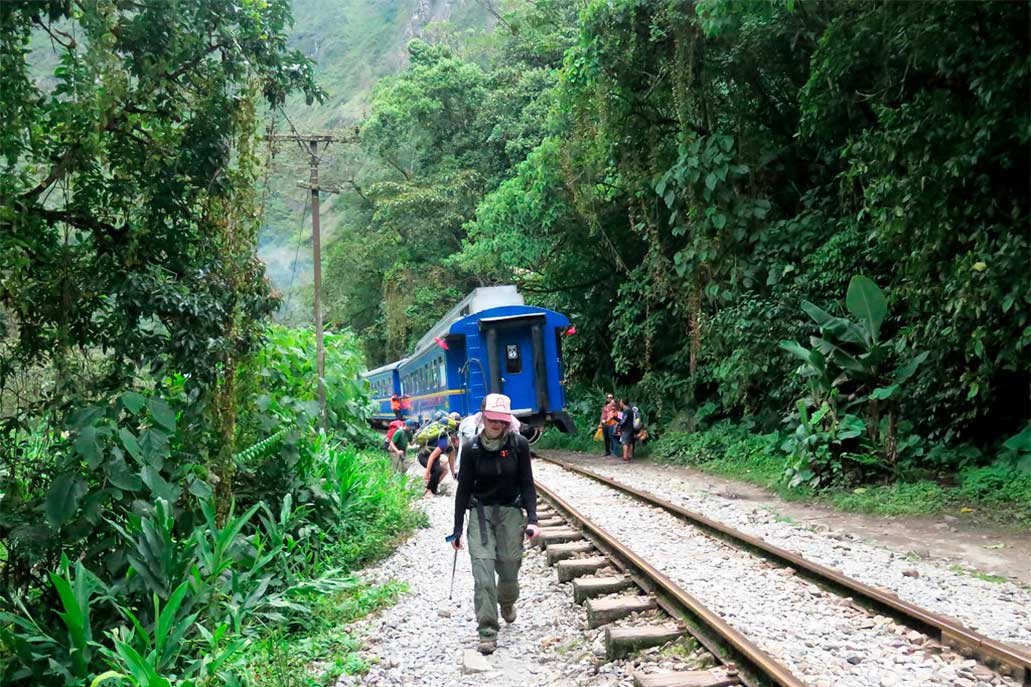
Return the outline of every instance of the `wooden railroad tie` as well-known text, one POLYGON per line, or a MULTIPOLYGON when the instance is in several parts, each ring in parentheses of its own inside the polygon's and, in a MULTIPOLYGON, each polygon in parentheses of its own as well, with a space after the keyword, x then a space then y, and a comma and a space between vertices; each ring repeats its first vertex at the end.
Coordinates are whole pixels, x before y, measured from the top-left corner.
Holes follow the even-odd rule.
POLYGON ((571 559, 560 561, 556 564, 556 568, 559 582, 568 582, 576 578, 584 576, 595 572, 612 564, 608 559, 602 556, 596 556, 587 558, 571 559))
POLYGON ((741 684, 739 679, 735 676, 724 675, 714 671, 679 671, 681 672, 657 673, 645 674, 638 672, 634 673, 634 687, 730 687, 741 684))
POLYGON ((568 559, 578 554, 594 552, 594 545, 587 541, 574 541, 569 543, 551 544, 545 547, 548 565, 554 565, 559 561, 568 559))
POLYGON ((620 597, 609 597, 592 599, 587 602, 587 615, 588 627, 593 629, 626 617, 634 613, 646 611, 657 607, 655 600, 648 596, 622 596, 620 597))
POLYGON ((557 527, 553 528, 542 528, 540 534, 537 538, 539 548, 543 549, 550 544, 561 543, 580 540, 583 538, 579 531, 568 527, 557 527))
POLYGON ((633 627, 610 627, 605 629, 605 636, 606 656, 609 661, 617 660, 639 650, 661 645, 677 639, 687 632, 677 624, 664 624, 660 625, 633 627))
POLYGON ((619 576, 573 579, 573 589, 575 602, 581 604, 588 599, 614 593, 635 586, 630 578, 619 576))

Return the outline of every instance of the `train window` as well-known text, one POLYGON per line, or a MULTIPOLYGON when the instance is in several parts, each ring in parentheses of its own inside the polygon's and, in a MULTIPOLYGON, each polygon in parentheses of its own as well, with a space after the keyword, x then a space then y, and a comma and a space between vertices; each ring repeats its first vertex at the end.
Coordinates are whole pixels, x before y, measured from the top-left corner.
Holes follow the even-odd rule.
POLYGON ((517 374, 521 372, 521 358, 518 344, 508 344, 506 347, 506 360, 505 364, 506 372, 512 374, 517 374))

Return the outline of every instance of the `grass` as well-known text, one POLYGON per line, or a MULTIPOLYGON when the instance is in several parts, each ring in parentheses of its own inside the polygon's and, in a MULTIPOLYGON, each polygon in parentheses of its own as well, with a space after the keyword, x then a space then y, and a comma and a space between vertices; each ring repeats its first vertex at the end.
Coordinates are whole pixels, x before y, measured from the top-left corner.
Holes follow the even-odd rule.
POLYGON ((950 566, 950 570, 957 573, 969 575, 970 576, 990 583, 999 584, 1007 582, 1009 581, 1006 577, 985 573, 974 570, 968 569, 958 565, 950 566))
POLYGON ((369 666, 359 653, 361 646, 360 640, 347 630, 348 624, 394 604, 400 595, 407 592, 407 585, 395 581, 379 586, 360 585, 323 601, 301 627, 289 632, 278 629, 265 636, 252 647, 249 670, 259 684, 271 687, 323 687, 335 684, 341 674, 360 674, 366 672, 369 666))
MULTIPOLYGON (((414 528, 426 526, 426 515, 412 506, 423 490, 396 473, 382 451, 357 451, 337 448, 330 442, 317 448, 319 464, 325 465, 323 487, 341 500, 340 521, 330 530, 321 559, 313 566, 321 570, 330 569, 344 574, 370 564, 389 554, 414 528)), ((379 587, 359 583, 335 594, 315 601, 311 614, 269 628, 258 637, 248 650, 248 672, 255 676, 257 684, 270 687, 320 687, 335 684, 341 674, 359 674, 368 671, 368 663, 360 656, 361 642, 347 628, 354 621, 392 605, 408 589, 404 583, 390 582, 379 587)))
POLYGON ((840 510, 851 512, 861 512, 888 516, 930 514, 945 512, 950 507, 950 498, 946 489, 932 481, 919 481, 915 482, 899 482, 892 484, 858 488, 851 490, 830 490, 820 496, 840 510))
POLYGON ((658 653, 658 656, 668 659, 683 661, 688 659, 699 649, 699 643, 693 638, 688 636, 669 643, 663 646, 658 653))
POLYGON ((804 501, 824 503, 842 511, 888 516, 933 515, 961 513, 970 521, 989 523, 1020 531, 1031 529, 1031 475, 998 465, 969 468, 955 474, 945 483, 927 479, 868 485, 852 488, 833 486, 819 490, 807 487, 790 488, 783 482, 784 458, 780 448, 781 438, 778 433, 757 434, 742 426, 725 422, 708 429, 691 433, 669 432, 653 445, 654 456, 661 462, 691 466, 708 473, 752 483, 772 491, 788 501, 804 501))

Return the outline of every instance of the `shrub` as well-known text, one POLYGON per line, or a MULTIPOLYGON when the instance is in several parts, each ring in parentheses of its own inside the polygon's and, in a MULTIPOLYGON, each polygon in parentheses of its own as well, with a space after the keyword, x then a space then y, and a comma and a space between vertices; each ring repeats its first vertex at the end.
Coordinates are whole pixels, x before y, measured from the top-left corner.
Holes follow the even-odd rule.
POLYGON ((1031 474, 1006 465, 995 464, 989 466, 965 469, 959 475, 959 492, 962 497, 976 503, 986 504, 997 503, 1009 503, 1028 504, 1031 508, 1031 474))
POLYGON ((848 511, 869 512, 881 515, 902 515, 938 512, 948 504, 949 496, 946 490, 937 483, 928 481, 909 482, 901 482, 882 487, 858 488, 852 491, 834 495, 831 500, 837 507, 848 511))

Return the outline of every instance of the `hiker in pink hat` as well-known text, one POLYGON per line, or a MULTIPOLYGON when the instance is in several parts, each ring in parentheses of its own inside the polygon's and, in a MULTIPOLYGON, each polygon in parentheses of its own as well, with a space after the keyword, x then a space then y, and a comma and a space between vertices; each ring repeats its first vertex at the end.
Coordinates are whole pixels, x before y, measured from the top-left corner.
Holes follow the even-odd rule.
POLYGON ((469 547, 474 581, 474 602, 478 628, 480 654, 491 654, 496 650, 499 625, 498 606, 504 620, 509 624, 516 620, 515 604, 519 596, 518 574, 523 554, 522 539, 525 530, 532 540, 540 533, 536 511, 536 497, 527 438, 509 428, 513 419, 510 397, 500 394, 487 394, 483 407, 484 427, 480 433, 464 444, 462 464, 459 472, 453 532, 448 539, 456 550, 462 547, 462 532, 466 511, 476 509, 468 524, 469 547))

